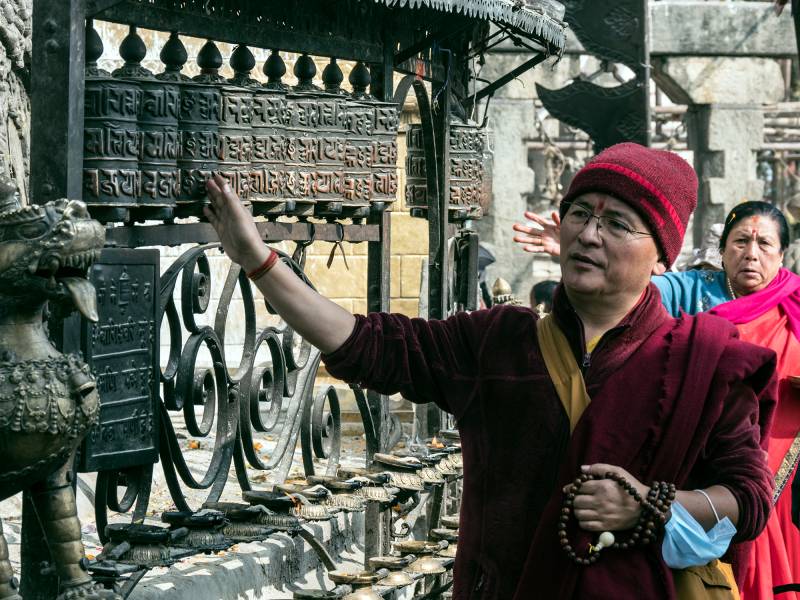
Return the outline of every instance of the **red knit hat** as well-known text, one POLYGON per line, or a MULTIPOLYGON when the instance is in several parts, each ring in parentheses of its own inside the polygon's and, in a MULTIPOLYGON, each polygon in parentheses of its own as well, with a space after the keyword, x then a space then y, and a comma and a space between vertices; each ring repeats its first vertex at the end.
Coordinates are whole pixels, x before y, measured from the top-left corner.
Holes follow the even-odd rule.
POLYGON ((697 203, 698 180, 693 168, 683 159, 672 152, 652 149, 633 143, 621 143, 608 148, 590 160, 574 177, 567 193, 560 204, 560 213, 563 218, 570 204, 580 195, 591 192, 601 192, 615 197, 633 207, 649 226, 668 266, 672 265, 680 252, 688 220, 697 203))

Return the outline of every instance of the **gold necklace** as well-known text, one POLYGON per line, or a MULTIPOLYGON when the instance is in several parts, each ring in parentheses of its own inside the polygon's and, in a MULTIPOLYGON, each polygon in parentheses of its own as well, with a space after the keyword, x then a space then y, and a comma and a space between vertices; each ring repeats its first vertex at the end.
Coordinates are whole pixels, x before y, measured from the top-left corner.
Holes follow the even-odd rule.
POLYGON ((727 287, 727 291, 729 292, 730 297, 734 300, 738 298, 738 296, 734 291, 731 282, 729 278, 726 273, 725 279, 727 287))

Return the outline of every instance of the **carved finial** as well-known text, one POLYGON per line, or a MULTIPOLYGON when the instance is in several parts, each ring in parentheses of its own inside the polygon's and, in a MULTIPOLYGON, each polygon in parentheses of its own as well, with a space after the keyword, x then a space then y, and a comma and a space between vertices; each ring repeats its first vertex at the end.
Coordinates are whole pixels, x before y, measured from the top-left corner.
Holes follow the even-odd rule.
POLYGON ((21 208, 21 204, 17 187, 14 181, 5 175, 0 175, 0 213, 12 212, 21 208))
POLYGON ((152 77, 152 72, 142 66, 141 61, 146 57, 146 47, 143 40, 138 34, 136 26, 131 26, 128 34, 123 40, 120 46, 119 51, 121 57, 125 62, 123 66, 113 72, 114 77, 127 78, 141 78, 152 77))
POLYGON ((222 55, 216 45, 212 40, 208 40, 203 46, 199 52, 197 58, 197 63, 201 70, 201 74, 195 77, 193 80, 204 83, 225 83, 226 79, 219 74, 219 70, 223 63, 222 55))
POLYGON ((294 89, 303 91, 320 89, 313 84, 313 79, 317 72, 316 66, 312 58, 307 53, 303 53, 297 60, 294 67, 293 72, 297 78, 298 82, 294 89))
POLYGON ((497 278, 492 287, 493 303, 497 305, 506 304, 516 306, 522 305, 522 302, 513 295, 510 284, 502 278, 497 278))
POLYGON ((258 81, 249 76, 256 63, 254 56, 246 45, 241 44, 236 46, 231 55, 230 64, 234 72, 234 77, 229 80, 232 84, 243 86, 247 86, 258 85, 258 81))
POLYGON ((86 62, 85 67, 85 77, 98 77, 111 75, 106 71, 98 68, 97 61, 103 55, 104 47, 101 37, 93 26, 93 19, 87 20, 85 32, 85 58, 86 62))
POLYGON ((263 69, 263 73, 267 76, 268 80, 264 87, 271 89, 285 91, 288 87, 280 81, 287 71, 285 63, 277 50, 273 49, 270 55, 265 62, 263 69))
POLYGON ((348 80, 352 87, 352 95, 356 98, 366 98, 370 97, 367 90, 371 82, 371 74, 364 62, 358 61, 357 63, 350 73, 348 80))
POLYGON ((156 76, 158 79, 166 81, 184 81, 190 79, 181 72, 183 67, 189 58, 186 49, 177 32, 171 32, 169 38, 162 48, 159 57, 161 61, 165 66, 164 71, 156 76))
POLYGON ((334 94, 342 93, 341 83, 343 82, 344 78, 342 71, 337 62, 336 58, 331 58, 329 63, 324 69, 322 73, 322 79, 325 91, 334 94))

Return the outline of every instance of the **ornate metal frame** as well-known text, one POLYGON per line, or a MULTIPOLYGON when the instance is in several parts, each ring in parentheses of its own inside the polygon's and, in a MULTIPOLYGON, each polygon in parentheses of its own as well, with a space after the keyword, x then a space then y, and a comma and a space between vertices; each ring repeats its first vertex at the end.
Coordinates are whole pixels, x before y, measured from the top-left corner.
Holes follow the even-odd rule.
MULTIPOLYGON (((557 1, 535 0, 531 9, 511 0, 414 0, 409 3, 396 0, 307 0, 299 4, 272 0, 42 0, 35 5, 33 31, 31 196, 38 204, 57 197, 81 198, 85 23, 89 17, 224 41, 361 61, 372 65, 371 94, 380 101, 401 103, 412 86, 422 113, 429 200, 429 318, 444 318, 451 310, 453 299, 449 296, 447 241, 453 230, 448 221, 449 160, 448 143, 451 116, 477 100, 468 97, 470 52, 486 49, 490 20, 512 34, 537 44, 538 56, 525 69, 564 49, 565 36, 557 1), (393 71, 410 73, 393 95, 393 71), (433 103, 422 80, 433 82, 433 103)), ((201 223, 108 227, 107 242, 121 248, 194 243, 160 278, 157 323, 166 322, 171 335, 167 365, 160 376, 163 393, 157 404, 159 454, 172 497, 179 510, 193 510, 182 494, 184 487, 204 491, 208 503, 220 499, 232 462, 242 491, 251 490, 246 465, 272 473, 282 482, 289 472, 299 437, 306 475, 314 474, 314 458, 328 459, 327 474, 334 469, 340 453, 339 400, 333 387, 313 396, 313 383, 321 355, 287 328, 256 331, 255 302, 249 281, 235 264, 229 268, 213 326, 200 326, 195 317, 207 311, 211 272, 207 255, 218 246, 211 226, 201 223), (187 429, 196 437, 205 437, 216 427, 212 462, 200 479, 192 474, 177 445, 171 418, 182 412, 187 429), (226 307, 238 287, 245 306, 245 347, 235 372, 225 352, 226 307), (281 432, 275 451, 266 463, 253 450, 253 433, 281 432), (197 370, 198 350, 203 346, 212 357, 213 367, 197 370), (259 348, 266 348, 272 360, 269 368, 255 361, 259 348), (199 423, 193 409, 204 406, 199 423), (174 297, 180 278, 181 302, 174 297), (183 345, 181 330, 189 337, 183 345)), ((260 222, 264 241, 293 240, 301 246, 314 240, 368 242, 368 311, 389 309, 390 212, 375 209, 360 224, 260 222)), ((97 524, 102 536, 108 510, 130 513, 134 522, 145 517, 152 481, 152 461, 100 471, 96 491, 97 524)), ((389 415, 386 398, 354 389, 367 436, 367 457, 387 451, 389 415)), ((388 546, 387 510, 367 515, 367 555, 381 554, 388 546)), ((48 597, 48 581, 23 566, 31 597, 48 597)), ((458 257, 474 257, 477 239, 466 236, 458 257)), ((468 274, 472 261, 461 271, 462 288, 476 284, 468 274)), ((297 261, 284 257, 302 278, 302 250, 297 261)), ((429 431, 439 430, 438 416, 431 411, 429 431)))

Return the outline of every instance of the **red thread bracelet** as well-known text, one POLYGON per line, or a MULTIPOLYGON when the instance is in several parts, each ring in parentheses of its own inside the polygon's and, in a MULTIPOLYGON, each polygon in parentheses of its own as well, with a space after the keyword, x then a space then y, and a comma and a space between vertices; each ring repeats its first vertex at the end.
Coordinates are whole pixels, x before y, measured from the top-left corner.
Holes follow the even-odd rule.
POLYGON ((270 249, 270 253, 263 263, 260 266, 246 274, 251 281, 254 281, 261 277, 271 270, 277 262, 279 257, 277 253, 274 250, 270 249))

